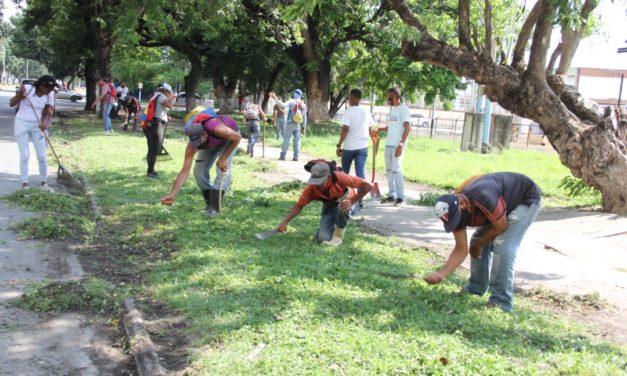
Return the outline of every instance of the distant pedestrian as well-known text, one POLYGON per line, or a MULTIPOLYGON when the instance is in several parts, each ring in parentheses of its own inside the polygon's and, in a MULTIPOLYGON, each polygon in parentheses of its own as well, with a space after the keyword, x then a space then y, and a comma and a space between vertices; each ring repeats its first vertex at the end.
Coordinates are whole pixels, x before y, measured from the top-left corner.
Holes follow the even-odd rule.
POLYGON ((335 162, 319 161, 310 161, 305 167, 311 174, 308 184, 301 194, 297 202, 276 229, 280 232, 286 232, 288 223, 299 214, 306 205, 313 201, 322 201, 322 206, 319 227, 314 236, 318 242, 333 246, 338 246, 342 243, 345 229, 351 217, 359 211, 359 202, 372 188, 372 184, 364 179, 336 171, 335 162), (359 189, 356 193, 354 189, 359 189))
POLYGON ((253 102, 248 102, 244 107, 243 111, 247 126, 248 137, 247 154, 253 157, 254 151, 254 147, 259 137, 260 131, 260 120, 265 122, 266 116, 260 105, 256 104, 253 102))
POLYGON ((97 80, 97 84, 100 89, 100 94, 97 98, 92 105, 92 108, 95 108, 97 103, 101 104, 102 111, 104 122, 104 133, 111 134, 113 133, 113 130, 110 117, 113 108, 117 103, 116 91, 112 83, 102 77, 97 80))
POLYGON ((206 214, 210 217, 217 215, 221 210, 220 206, 223 193, 229 189, 232 175, 231 170, 233 156, 241 139, 239 127, 234 119, 226 116, 219 116, 211 109, 206 109, 192 118, 185 127, 185 133, 190 138, 185 153, 183 166, 176 178, 170 193, 162 198, 162 203, 166 205, 172 205, 177 194, 185 183, 189 175, 193 163, 194 165, 193 172, 197 183, 203 195, 206 205, 206 214), (215 162, 216 168, 216 177, 212 184, 209 172, 215 162))
POLYGON ((294 138, 293 149, 293 161, 298 161, 300 152, 300 142, 301 136, 305 131, 307 124, 307 108, 305 103, 301 100, 302 92, 300 89, 295 89, 292 95, 292 99, 285 103, 281 102, 273 92, 269 94, 283 109, 287 109, 287 114, 286 125, 282 147, 279 160, 285 160, 292 136, 294 138))
POLYGON ((173 106, 176 100, 176 95, 173 93, 172 88, 169 84, 163 83, 159 88, 153 99, 155 103, 153 119, 144 130, 148 145, 147 162, 148 167, 147 172, 147 176, 151 178, 157 178, 158 175, 154 168, 156 163, 157 158, 162 149, 165 127, 168 121, 168 112, 173 106))
POLYGON ((124 100, 124 106, 126 109, 126 114, 123 131, 127 131, 128 125, 132 118, 133 124, 132 131, 137 133, 138 129, 139 114, 141 113, 141 106, 137 98, 133 97, 134 96, 127 95, 124 100))
POLYGON ((279 103, 282 102, 282 98, 278 97, 273 107, 273 113, 272 118, 274 125, 276 128, 276 139, 278 140, 282 137, 284 137, 285 128, 287 119, 287 111, 279 103))
POLYGON ((58 86, 54 77, 50 75, 44 75, 32 84, 23 84, 9 102, 11 107, 19 106, 14 122, 14 135, 16 139, 20 156, 20 180, 24 189, 29 189, 28 178, 29 146, 29 141, 33 143, 39 163, 40 185, 41 189, 53 192, 52 188, 48 186, 46 147, 44 118, 52 116, 54 109, 54 88, 58 86))
POLYGON ((514 267, 516 255, 523 238, 541 208, 541 190, 530 178, 522 174, 507 172, 499 172, 468 178, 454 193, 440 196, 435 206, 435 214, 444 224, 445 232, 454 232, 455 246, 444 266, 437 272, 428 275, 423 279, 430 284, 438 284, 450 275, 464 260, 469 252, 471 256, 471 272, 469 283, 464 287, 464 291, 481 296, 491 290, 488 307, 498 307, 509 312, 513 306, 514 267), (477 227, 468 245, 466 227, 477 227))
POLYGON ((370 113, 359 106, 362 93, 357 89, 352 89, 349 95, 349 103, 350 107, 344 112, 342 119, 343 126, 338 144, 336 146, 336 155, 342 158, 342 169, 344 173, 350 173, 351 166, 353 161, 355 162, 355 174, 365 180, 365 167, 368 155, 368 148, 370 136, 370 129, 375 123, 370 113))
POLYGON ((394 203, 394 206, 402 206, 405 200, 404 183, 402 172, 402 161, 408 138, 410 131, 410 113, 409 109, 405 104, 401 102, 401 90, 397 87, 393 87, 388 90, 388 102, 391 107, 389 112, 387 126, 379 128, 379 131, 387 131, 386 144, 384 155, 385 157, 386 173, 389 190, 388 197, 382 201, 385 203, 394 203))
POLYGON ((122 125, 127 125, 126 120, 128 116, 127 111, 124 100, 129 94, 129 90, 126 85, 124 80, 121 80, 116 90, 116 95, 118 99, 117 106, 115 112, 116 118, 119 118, 119 110, 122 109, 124 110, 124 115, 125 123, 122 125))

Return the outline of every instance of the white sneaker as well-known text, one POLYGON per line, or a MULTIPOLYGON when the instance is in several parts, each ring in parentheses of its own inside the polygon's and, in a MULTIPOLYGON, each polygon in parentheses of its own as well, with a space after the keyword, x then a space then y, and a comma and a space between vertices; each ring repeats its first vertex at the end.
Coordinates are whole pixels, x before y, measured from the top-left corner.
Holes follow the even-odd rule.
POLYGON ((48 185, 48 184, 44 182, 44 183, 41 184, 40 189, 46 191, 50 193, 54 193, 55 192, 53 188, 48 185))
POLYGON ((323 241, 320 243, 330 246, 338 247, 337 246, 341 245, 342 241, 342 238, 337 237, 333 237, 333 238, 327 241, 323 241))
POLYGON ((26 190, 30 189, 30 187, 28 183, 22 183, 22 189, 26 190))

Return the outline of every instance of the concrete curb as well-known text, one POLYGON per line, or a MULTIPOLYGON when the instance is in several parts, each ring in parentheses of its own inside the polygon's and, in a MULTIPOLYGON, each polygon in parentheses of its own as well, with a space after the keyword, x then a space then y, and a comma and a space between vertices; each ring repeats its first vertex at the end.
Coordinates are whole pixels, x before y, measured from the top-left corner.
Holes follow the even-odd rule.
POLYGON ((155 376, 166 375, 165 369, 160 365, 158 356, 154 345, 148 333, 144 327, 143 320, 139 311, 135 306, 135 301, 131 298, 124 300, 125 313, 123 322, 131 352, 135 360, 136 369, 139 376, 155 376))
POLYGON ((81 177, 80 180, 83 186, 83 193, 88 200, 88 203, 94 214, 95 219, 98 220, 102 215, 102 209, 97 201, 96 196, 91 187, 89 183, 85 177, 81 177))

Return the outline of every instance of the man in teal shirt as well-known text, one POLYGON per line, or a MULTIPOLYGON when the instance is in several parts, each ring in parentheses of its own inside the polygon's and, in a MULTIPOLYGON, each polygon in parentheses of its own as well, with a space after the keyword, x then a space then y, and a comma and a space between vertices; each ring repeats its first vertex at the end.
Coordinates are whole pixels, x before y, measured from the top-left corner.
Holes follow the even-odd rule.
POLYGON ((401 170, 402 166, 402 159, 407 140, 410 132, 410 113, 409 109, 405 104, 401 102, 401 90, 397 87, 393 87, 388 90, 388 102, 391 106, 386 127, 379 128, 379 131, 387 131, 386 144, 384 153, 386 168, 386 174, 388 182, 388 197, 383 200, 384 203, 394 203, 394 206, 402 206, 405 200, 403 175, 401 170))

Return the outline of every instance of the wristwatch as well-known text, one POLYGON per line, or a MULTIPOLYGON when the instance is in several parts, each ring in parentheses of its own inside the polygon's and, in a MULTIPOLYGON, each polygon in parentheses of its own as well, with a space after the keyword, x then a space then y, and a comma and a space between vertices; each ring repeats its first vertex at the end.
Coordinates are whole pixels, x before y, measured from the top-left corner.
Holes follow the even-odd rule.
POLYGON ((341 148, 341 144, 337 144, 336 146, 337 148, 341 148))

